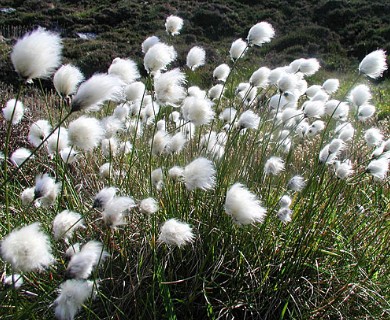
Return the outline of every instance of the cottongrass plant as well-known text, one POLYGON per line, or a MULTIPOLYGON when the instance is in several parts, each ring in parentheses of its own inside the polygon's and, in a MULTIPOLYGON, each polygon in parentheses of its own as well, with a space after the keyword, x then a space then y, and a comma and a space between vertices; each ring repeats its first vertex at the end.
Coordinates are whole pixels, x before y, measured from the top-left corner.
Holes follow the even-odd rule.
POLYGON ((48 318, 66 319, 157 318, 263 319, 312 318, 389 318, 387 263, 390 148, 388 122, 378 121, 374 86, 367 80, 379 77, 387 68, 385 51, 377 50, 361 61, 357 77, 350 86, 333 76, 316 83, 311 78, 322 66, 316 58, 298 58, 287 65, 273 68, 259 64, 246 68, 246 60, 261 45, 263 51, 276 34, 271 24, 262 21, 250 28, 247 36, 232 43, 225 53, 226 61, 220 65, 201 68, 206 62, 204 50, 196 44, 187 49, 187 59, 178 56, 172 36, 179 36, 185 20, 171 15, 166 21, 167 35, 149 37, 142 44, 143 60, 115 57, 106 73, 94 75, 85 81, 76 66, 61 64, 61 40, 58 35, 42 29, 31 32, 16 43, 11 55, 15 69, 24 80, 52 77, 61 108, 35 110, 32 119, 21 116, 19 102, 25 104, 24 95, 14 94, 15 101, 4 112, 8 127, 1 162, 2 213, 1 232, 1 265, 4 271, 1 315, 3 319, 48 318), (15 130, 19 130, 19 123, 28 123, 24 146, 13 142, 15 130), (194 74, 213 69, 212 74, 202 74, 209 84, 193 83, 194 74), (30 49, 38 45, 34 62, 30 49), (143 63, 146 73, 136 68, 143 63))

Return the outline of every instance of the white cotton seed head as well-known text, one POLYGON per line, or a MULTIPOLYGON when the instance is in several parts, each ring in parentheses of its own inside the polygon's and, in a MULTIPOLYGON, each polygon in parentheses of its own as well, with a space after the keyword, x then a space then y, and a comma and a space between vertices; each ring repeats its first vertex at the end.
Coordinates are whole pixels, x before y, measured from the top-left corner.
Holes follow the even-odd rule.
POLYGON ((162 226, 160 230, 158 241, 162 242, 170 246, 174 246, 181 247, 187 244, 191 243, 196 239, 189 224, 179 221, 175 219, 168 219, 162 226))
POLYGON ((60 238, 67 240, 72 237, 74 231, 85 226, 83 224, 84 221, 79 213, 67 210, 65 210, 58 214, 57 214, 53 221, 53 232, 55 240, 62 239, 60 238))
POLYGON ((251 110, 247 110, 241 114, 236 124, 237 128, 242 129, 255 129, 255 131, 258 127, 260 122, 260 117, 251 110))
POLYGON ((150 215, 155 213, 159 210, 159 206, 157 201, 153 198, 146 198, 141 201, 139 205, 140 211, 143 213, 148 214, 150 215))
POLYGON ((213 119, 215 114, 212 108, 213 103, 210 100, 206 99, 192 97, 188 97, 183 101, 182 108, 182 114, 184 119, 191 122, 196 126, 209 124, 213 119))
POLYGON ((29 187, 31 188, 27 188, 21 193, 21 197, 22 205, 29 205, 34 201, 35 197, 35 187, 29 187))
POLYGON ((172 137, 169 142, 169 149, 168 147, 169 152, 174 153, 180 153, 183 149, 187 141, 185 137, 182 132, 179 132, 172 136, 172 137))
POLYGON ((338 89, 340 84, 338 79, 328 79, 322 84, 322 88, 326 93, 331 94, 335 93, 338 89))
POLYGON ((113 165, 113 164, 109 162, 107 162, 105 163, 99 167, 99 175, 100 177, 105 179, 109 179, 115 176, 118 173, 114 170, 113 165))
POLYGON ((68 130, 65 128, 61 127, 57 129, 53 132, 53 133, 47 140, 47 149, 49 154, 51 155, 57 151, 59 152, 60 151, 68 147, 69 145, 69 141, 68 130))
POLYGON ((19 148, 12 153, 10 158, 12 162, 13 163, 17 166, 19 166, 29 158, 31 159, 33 156, 31 157, 31 151, 25 148, 19 148))
POLYGON ((338 138, 344 140, 342 141, 346 142, 352 139, 355 131, 351 123, 346 122, 348 123, 343 123, 337 126, 335 130, 335 133, 338 133, 338 138))
POLYGON ((336 176, 340 179, 346 179, 352 175, 354 171, 350 160, 346 160, 342 162, 338 161, 335 162, 335 172, 336 176))
POLYGON ((184 87, 186 81, 185 74, 178 69, 174 69, 160 75, 160 76, 154 79, 154 85, 156 96, 157 102, 161 104, 176 106, 184 99, 186 95, 186 91, 184 87))
POLYGON ((285 168, 285 166, 284 162, 281 158, 273 156, 267 160, 264 166, 264 171, 265 175, 271 174, 272 175, 277 175, 282 172, 285 168))
POLYGON ((164 130, 158 130, 151 141, 152 148, 151 149, 153 155, 160 155, 168 153, 169 151, 171 136, 164 130))
POLYGON ((71 279, 66 281, 60 285, 60 292, 57 298, 54 302, 55 310, 55 315, 57 319, 62 320, 73 320, 78 312, 81 308, 85 301, 93 295, 94 281, 87 281, 71 279))
POLYGON ((248 43, 252 46, 252 45, 261 46, 262 44, 270 42, 271 40, 275 35, 275 31, 271 24, 263 21, 263 22, 258 23, 251 27, 248 33, 247 39, 248 43))
POLYGON ((168 170, 168 176, 172 179, 178 181, 182 180, 184 176, 184 170, 183 168, 178 166, 174 166, 168 170))
POLYGON ((80 252, 80 243, 75 243, 71 245, 66 249, 65 253, 65 257, 70 258, 75 254, 79 252, 80 252))
POLYGON ((67 64, 60 67, 55 73, 53 79, 53 83, 56 90, 61 96, 66 97, 71 95, 75 93, 79 84, 84 80, 84 76, 80 70, 76 67, 69 64, 67 64))
POLYGON ((273 112, 278 112, 282 110, 287 106, 289 102, 284 94, 276 94, 272 96, 269 101, 269 109, 273 112))
POLYGON ((277 82, 286 72, 284 67, 277 67, 279 68, 272 69, 269 74, 268 79, 269 84, 274 85, 276 85, 277 82))
POLYGON ((176 59, 177 54, 174 48, 163 43, 159 42, 151 47, 146 53, 144 59, 144 64, 146 71, 154 75, 161 71, 166 69, 168 65, 176 59))
POLYGON ((228 123, 232 123, 235 118, 237 112, 235 108, 229 107, 231 108, 225 108, 219 115, 219 119, 223 120, 223 121, 228 123))
POLYGON ((11 99, 6 103, 6 107, 3 108, 2 111, 5 121, 6 119, 8 122, 12 122, 13 125, 20 123, 23 117, 24 113, 24 106, 22 102, 18 101, 15 100, 17 99, 11 99))
POLYGON ((383 72, 388 69, 387 68, 386 57, 387 59, 386 53, 384 50, 380 49, 375 51, 374 51, 369 54, 363 59, 359 65, 359 72, 362 73, 371 78, 376 79, 382 76, 383 72))
POLYGON ((192 70, 196 70, 199 67, 204 65, 205 63, 206 53, 204 49, 200 47, 196 46, 192 48, 191 48, 187 55, 186 62, 187 66, 192 70))
POLYGON ((79 111, 95 111, 99 110, 105 101, 118 101, 122 99, 124 83, 119 77, 107 74, 95 74, 90 78, 86 81, 81 84, 78 89, 73 99, 71 108, 72 112, 79 111))
POLYGON ((213 78, 214 78, 220 81, 225 82, 230 73, 230 67, 226 64, 221 64, 214 69, 213 74, 213 78))
POLYGON ((146 54, 146 53, 151 47, 160 42, 160 39, 156 36, 151 36, 149 37, 143 41, 141 48, 143 53, 146 54))
POLYGON ((216 171, 213 162, 205 158, 200 157, 196 159, 189 164, 184 168, 184 179, 185 185, 188 190, 193 190, 198 188, 204 190, 212 190, 215 186, 215 177, 216 171))
POLYGON ((306 182, 304 178, 302 176, 298 175, 297 175, 291 178, 287 184, 287 188, 290 190, 297 192, 301 192, 306 185, 306 182))
POLYGON ((324 102, 320 101, 307 101, 303 104, 302 108, 303 114, 304 112, 305 117, 312 118, 318 118, 324 115, 325 111, 324 102))
POLYGON ((35 193, 34 198, 39 200, 40 205, 47 207, 53 205, 57 197, 61 184, 54 181, 56 180, 52 178, 47 174, 41 174, 36 177, 35 189, 35 193))
POLYGON ((231 59, 234 61, 244 56, 246 50, 248 45, 247 44, 245 41, 240 38, 240 39, 235 40, 232 44, 229 52, 230 54, 231 59))
POLYGON ((206 92, 203 90, 202 90, 197 86, 192 86, 187 89, 188 95, 189 96, 191 96, 199 98, 204 98, 206 96, 206 92))
POLYGON ((121 120, 114 116, 109 116, 101 119, 100 124, 101 127, 104 132, 104 137, 108 139, 115 137, 116 135, 124 129, 124 124, 121 120))
POLYGON ((371 95, 370 88, 366 85, 362 84, 354 87, 351 91, 348 98, 351 103, 356 107, 360 107, 362 105, 369 103, 369 102, 372 97, 372 93, 371 95))
POLYGON ((311 98, 315 96, 316 94, 322 90, 322 87, 319 85, 313 85, 309 87, 308 87, 305 93, 309 98, 311 98))
POLYGON ((131 142, 129 141, 124 141, 120 143, 118 149, 118 153, 124 155, 131 153, 133 146, 131 142))
POLYGON ((52 129, 51 125, 50 124, 47 120, 38 120, 30 125, 30 127, 28 137, 29 142, 35 147, 36 147, 41 144, 44 139, 48 136, 52 129))
POLYGON ((120 78, 124 83, 129 84, 135 81, 140 78, 140 73, 139 73, 137 65, 133 60, 129 59, 124 59, 117 57, 112 62, 108 70, 108 74, 113 75, 114 75, 120 78))
POLYGON ((337 154, 345 148, 345 144, 343 140, 341 139, 335 138, 334 140, 333 138, 329 145, 329 152, 331 153, 335 153, 337 154))
POLYGON ((2 258, 6 261, 11 264, 15 271, 21 271, 25 272, 36 271, 41 271, 43 270, 54 262, 54 258, 51 253, 50 241, 48 236, 40 230, 41 228, 40 223, 37 222, 19 229, 14 229, 13 231, 3 238, 0 249, 2 258))
POLYGON ((271 71, 269 68, 265 67, 261 67, 254 72, 253 73, 250 78, 249 81, 251 85, 257 87, 266 88, 268 85, 268 78, 271 71))
POLYGON ((363 122, 368 120, 369 119, 373 116, 374 116, 376 110, 375 106, 367 103, 360 106, 359 105, 358 112, 358 119, 363 122))
POLYGON ((301 72, 305 75, 310 76, 314 74, 320 69, 320 65, 317 59, 313 58, 308 58, 310 59, 304 59, 301 63, 299 69, 300 73, 301 72))
POLYGON ((182 30, 183 24, 184 22, 182 18, 178 17, 179 16, 169 15, 171 16, 167 17, 165 24, 166 32, 171 35, 174 36, 180 34, 181 28, 182 30))
POLYGON ((279 88, 280 92, 292 91, 296 89, 298 80, 295 74, 285 74, 279 78, 277 82, 277 87, 279 88))
POLYGON ((99 145, 103 137, 105 132, 100 123, 96 118, 91 118, 82 116, 70 122, 68 129, 68 136, 70 145, 78 148, 85 151, 89 151, 93 149, 99 145))
POLYGON ((66 147, 60 151, 60 156, 63 162, 69 164, 74 163, 77 159, 77 157, 79 153, 72 148, 70 147, 66 147))
POLYGON ((154 169, 151 173, 151 181, 153 185, 158 191, 162 190, 163 184, 163 173, 161 168, 156 168, 158 169, 154 169))
POLYGON ((135 203, 134 199, 130 197, 123 196, 121 197, 113 197, 110 201, 106 203, 104 210, 102 214, 103 221, 108 225, 114 228, 118 226, 126 223, 124 218, 133 207, 135 207, 135 203))
POLYGON ((97 241, 90 241, 83 245, 80 251, 74 254, 69 262, 66 272, 66 274, 69 278, 82 279, 87 279, 91 274, 94 268, 105 260, 106 257, 108 257, 108 253, 103 249, 103 244, 97 241))
POLYGON ((217 84, 215 85, 209 89, 207 96, 212 100, 218 99, 223 95, 224 87, 222 84, 217 84))
POLYGON ((141 82, 133 82, 125 87, 124 92, 127 101, 133 102, 137 100, 141 100, 143 96, 145 93, 145 85, 141 82))
POLYGON ((330 144, 328 144, 324 146, 324 147, 320 152, 319 157, 319 161, 322 163, 327 164, 331 164, 335 162, 337 158, 338 154, 339 153, 334 153, 330 152, 329 147, 330 149, 330 144))
POLYGON ((277 216, 282 222, 286 224, 287 223, 292 221, 292 217, 291 219, 292 214, 292 210, 287 207, 283 207, 278 211, 277 216))
POLYGON ((224 207, 227 214, 232 217, 234 222, 241 225, 245 225, 255 223, 260 223, 264 221, 266 214, 266 209, 261 206, 261 203, 257 196, 248 190, 246 187, 239 183, 235 183, 235 184, 231 186, 227 192, 226 197, 225 203, 224 207))
POLYGON ((376 146, 380 145, 383 140, 383 135, 378 128, 371 128, 365 131, 364 138, 366 142, 369 146, 376 146))
POLYGON ((93 208, 101 209, 105 209, 106 206, 108 202, 110 202, 114 197, 116 195, 117 189, 113 187, 106 187, 101 190, 95 195, 93 204, 93 208))
POLYGON ((279 205, 281 208, 290 207, 290 206, 292 202, 291 197, 287 195, 283 195, 279 201, 279 205))
POLYGON ((366 169, 374 178, 376 180, 381 181, 385 179, 388 171, 389 165, 389 159, 385 157, 381 157, 381 158, 373 160, 369 163, 366 169))
POLYGON ((111 138, 107 139, 103 139, 101 142, 101 150, 104 157, 109 158, 116 156, 118 149, 118 142, 116 138, 111 138))
POLYGON ((61 62, 62 42, 58 34, 53 33, 39 27, 39 28, 27 34, 22 38, 17 41, 13 48, 11 55, 11 60, 16 71, 21 77, 27 80, 38 78, 49 78, 61 62))

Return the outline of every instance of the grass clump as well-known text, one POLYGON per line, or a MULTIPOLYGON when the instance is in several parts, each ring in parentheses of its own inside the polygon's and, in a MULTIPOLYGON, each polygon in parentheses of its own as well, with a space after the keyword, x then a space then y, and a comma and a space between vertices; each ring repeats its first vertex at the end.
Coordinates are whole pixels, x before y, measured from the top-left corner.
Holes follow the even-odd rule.
MULTIPOLYGON (((222 81, 211 77, 215 66, 198 66, 211 71, 208 78, 184 66, 167 71, 177 58, 175 43, 177 36, 162 35, 158 54, 147 53, 146 70, 136 70, 144 61, 114 60, 107 74, 96 74, 81 84, 70 75, 56 79, 70 86, 56 86, 58 92, 45 91, 37 78, 32 79, 40 92, 31 96, 34 89, 22 81, 14 98, 38 113, 14 123, 15 105, 3 112, 1 184, 1 250, 4 284, 1 289, 2 319, 45 318, 71 319, 84 316, 89 319, 178 318, 242 319, 311 318, 385 318, 389 316, 388 257, 389 160, 388 119, 378 121, 369 83, 364 74, 357 74, 349 81, 334 79, 326 83, 316 74, 321 64, 315 59, 298 59, 281 68, 267 69, 251 78, 253 70, 243 64, 246 59, 252 61, 258 51, 247 43, 239 55, 225 61, 230 71, 222 81), (220 93, 211 98, 209 88, 220 83, 220 93), (37 120, 47 120, 46 131, 42 125, 32 129, 37 120), (20 146, 28 147, 31 151, 14 152, 20 146), (31 258, 37 265, 24 265, 31 258), (115 68, 115 63, 122 63, 124 68, 115 68)), ((267 30, 253 28, 249 37, 265 51, 274 34, 267 23, 267 30)), ((370 67, 386 69, 386 58, 373 61, 370 67)), ((26 63, 35 63, 33 57, 26 53, 26 63)), ((368 70, 364 59, 359 70, 368 70)), ((179 25, 173 27, 175 34, 180 33, 179 25)))

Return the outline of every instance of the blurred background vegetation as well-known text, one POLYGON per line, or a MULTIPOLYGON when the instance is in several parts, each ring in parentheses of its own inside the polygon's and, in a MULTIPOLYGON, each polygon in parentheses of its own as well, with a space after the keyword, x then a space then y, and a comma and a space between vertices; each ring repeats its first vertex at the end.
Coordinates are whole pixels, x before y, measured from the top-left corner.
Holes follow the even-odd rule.
POLYGON ((212 70, 216 65, 228 59, 228 50, 232 41, 238 38, 245 38, 250 27, 260 21, 269 21, 276 30, 276 38, 264 48, 257 49, 252 57, 246 58, 249 67, 254 60, 257 68, 260 55, 264 64, 271 68, 301 57, 317 57, 325 70, 342 72, 354 66, 368 53, 380 47, 390 52, 390 2, 381 0, 333 0, 307 1, 276 0, 258 1, 251 0, 185 1, 176 0, 168 1, 161 0, 145 1, 113 0, 67 0, 59 1, 19 0, 15 1, 3 0, 0 9, 0 82, 17 83, 17 78, 9 59, 9 53, 14 42, 26 32, 40 26, 59 32, 64 39, 65 47, 64 54, 65 62, 71 62, 81 68, 87 77, 98 71, 105 72, 115 57, 130 57, 142 65, 141 42, 151 35, 165 37, 163 27, 166 17, 171 14, 180 15, 185 21, 185 25, 180 36, 175 38, 175 46, 179 53, 178 65, 182 65, 188 51, 195 44, 203 46, 206 50, 209 64, 204 71, 212 70))

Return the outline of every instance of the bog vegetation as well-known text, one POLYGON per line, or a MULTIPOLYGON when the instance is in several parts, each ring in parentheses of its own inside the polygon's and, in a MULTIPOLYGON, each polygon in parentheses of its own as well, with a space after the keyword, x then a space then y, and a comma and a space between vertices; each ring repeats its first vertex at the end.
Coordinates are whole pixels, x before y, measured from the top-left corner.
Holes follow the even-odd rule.
POLYGON ((387 67, 385 50, 378 49, 364 57, 351 80, 332 78, 312 82, 322 65, 314 58, 301 58, 279 67, 269 68, 259 62, 256 68, 249 68, 242 62, 259 60, 276 38, 273 26, 267 22, 260 22, 250 28, 244 39, 238 38, 225 51, 228 59, 213 66, 209 75, 199 74, 209 63, 207 53, 201 45, 187 46, 185 58, 178 56, 175 45, 184 24, 179 16, 169 16, 165 22, 165 34, 142 39, 143 58, 138 61, 116 56, 105 72, 86 77, 73 64, 63 64, 63 43, 58 34, 39 28, 27 33, 13 45, 9 60, 21 80, 17 91, 4 93, 1 169, 1 259, 3 284, 0 290, 2 319, 82 319, 182 319, 373 318, 389 318, 389 185, 388 174, 390 148, 388 119, 378 120, 371 80, 380 78, 387 67), (41 81, 50 78, 53 82, 56 92, 45 91, 41 81))

